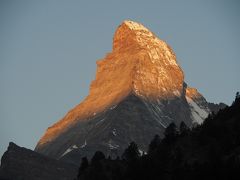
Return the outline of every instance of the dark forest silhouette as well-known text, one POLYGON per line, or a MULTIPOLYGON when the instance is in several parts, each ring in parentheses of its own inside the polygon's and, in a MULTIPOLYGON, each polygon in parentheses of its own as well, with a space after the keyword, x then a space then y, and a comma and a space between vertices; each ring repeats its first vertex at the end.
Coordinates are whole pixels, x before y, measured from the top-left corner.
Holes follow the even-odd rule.
POLYGON ((203 124, 190 129, 182 122, 178 128, 173 122, 166 129, 164 139, 161 139, 157 134, 150 143, 147 154, 140 155, 137 144, 132 142, 123 154, 121 158, 113 159, 109 156, 106 160, 104 153, 97 151, 90 162, 85 156, 82 160, 77 179, 86 180, 135 180, 144 179, 153 180, 158 179, 169 180, 182 179, 186 180, 221 179, 240 179, 240 96, 238 92, 234 101, 231 106, 220 110, 217 114, 211 113, 206 119, 203 124))

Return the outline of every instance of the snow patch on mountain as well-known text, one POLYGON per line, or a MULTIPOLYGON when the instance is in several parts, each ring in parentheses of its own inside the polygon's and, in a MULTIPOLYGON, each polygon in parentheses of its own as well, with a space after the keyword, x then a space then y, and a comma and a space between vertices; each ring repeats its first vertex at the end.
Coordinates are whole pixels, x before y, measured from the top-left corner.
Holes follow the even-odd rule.
POLYGON ((84 143, 81 147, 82 148, 86 147, 87 143, 86 139, 84 143))
POLYGON ((202 108, 195 102, 190 98, 188 97, 186 97, 188 103, 191 109, 191 111, 193 118, 193 122, 195 122, 199 124, 202 124, 205 118, 207 118, 208 114, 209 114, 206 110, 202 108))
POLYGON ((115 127, 112 132, 113 135, 116 136, 117 136, 117 133, 115 127))
POLYGON ((112 141, 111 139, 108 143, 108 147, 112 150, 114 149, 118 149, 119 147, 120 146, 112 142, 112 141))
POLYGON ((65 151, 61 156, 62 157, 69 153, 70 152, 75 149, 78 149, 77 145, 74 145, 72 146, 65 151))

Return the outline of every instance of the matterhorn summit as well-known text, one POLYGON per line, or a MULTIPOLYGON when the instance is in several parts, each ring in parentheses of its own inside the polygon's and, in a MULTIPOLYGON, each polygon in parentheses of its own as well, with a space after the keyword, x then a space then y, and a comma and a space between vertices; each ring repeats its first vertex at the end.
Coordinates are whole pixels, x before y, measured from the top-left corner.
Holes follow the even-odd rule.
POLYGON ((207 102, 201 94, 196 89, 188 87, 184 80, 184 74, 177 62, 176 57, 173 51, 167 43, 159 39, 155 34, 139 23, 127 20, 122 23, 117 29, 114 35, 112 52, 107 54, 105 58, 97 61, 97 70, 95 80, 91 83, 89 95, 85 99, 85 100, 68 112, 65 117, 47 129, 47 130, 36 146, 35 151, 39 152, 52 157, 66 161, 78 164, 80 159, 84 156, 91 157, 96 150, 101 150, 107 155, 115 157, 121 155, 123 151, 131 141, 135 141, 139 146, 142 151, 147 151, 148 144, 155 134, 159 134, 162 138, 165 129, 169 124, 173 122, 178 125, 183 121, 186 125, 190 127, 197 123, 202 123, 211 111, 207 102))

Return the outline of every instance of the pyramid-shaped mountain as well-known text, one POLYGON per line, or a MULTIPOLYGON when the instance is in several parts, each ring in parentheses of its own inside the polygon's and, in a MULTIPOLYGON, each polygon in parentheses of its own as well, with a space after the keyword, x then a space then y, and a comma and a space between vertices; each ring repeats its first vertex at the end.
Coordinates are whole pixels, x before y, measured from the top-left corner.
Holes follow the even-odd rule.
POLYGON ((166 127, 173 122, 178 125, 183 121, 186 125, 190 127, 197 123, 202 123, 211 111, 210 107, 205 99, 196 89, 188 87, 184 80, 184 74, 177 62, 175 54, 168 44, 160 39, 141 24, 131 21, 124 21, 116 30, 113 40, 113 49, 111 53, 108 53, 104 59, 97 61, 97 68, 96 79, 91 83, 90 92, 86 99, 67 113, 65 117, 49 128, 37 144, 35 151, 42 153, 55 158, 76 163, 84 156, 91 157, 96 150, 101 150, 107 155, 115 157, 121 154, 131 141, 135 141, 139 146, 142 151, 146 151, 150 141, 157 133, 162 137, 166 127))

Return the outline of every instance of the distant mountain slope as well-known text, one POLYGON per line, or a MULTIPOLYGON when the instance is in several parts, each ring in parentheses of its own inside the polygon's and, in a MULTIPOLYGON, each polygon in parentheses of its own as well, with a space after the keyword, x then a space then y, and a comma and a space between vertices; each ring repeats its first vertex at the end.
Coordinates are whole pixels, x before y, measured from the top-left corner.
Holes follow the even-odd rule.
POLYGON ((69 180, 74 178, 77 174, 78 167, 74 165, 63 162, 56 160, 35 152, 28 149, 24 148, 18 146, 13 143, 10 143, 8 149, 4 154, 1 159, 0 174, 0 179, 11 180, 69 180))

